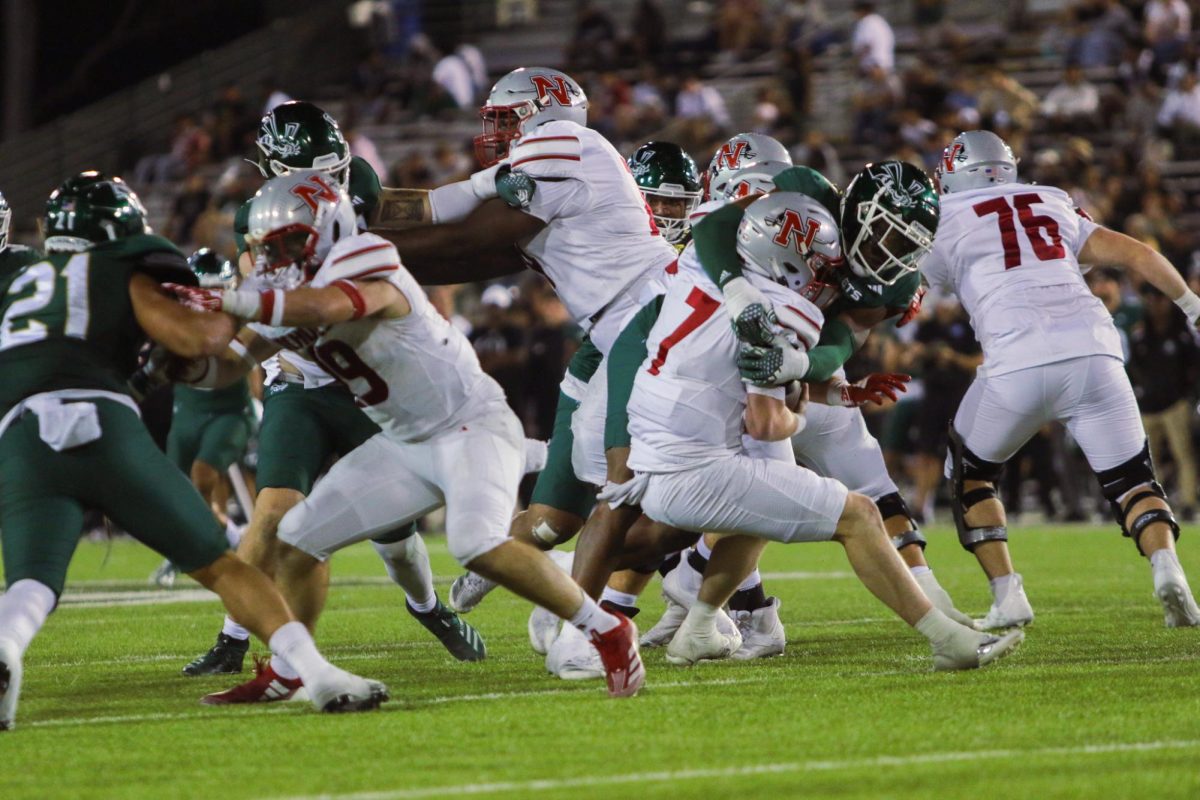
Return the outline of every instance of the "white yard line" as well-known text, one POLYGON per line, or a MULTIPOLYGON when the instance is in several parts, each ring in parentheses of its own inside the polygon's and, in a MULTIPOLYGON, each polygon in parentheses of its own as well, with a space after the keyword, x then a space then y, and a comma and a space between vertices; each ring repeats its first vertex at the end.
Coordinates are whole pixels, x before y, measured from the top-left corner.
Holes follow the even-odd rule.
POLYGON ((706 779, 751 777, 761 775, 797 774, 871 768, 886 768, 933 764, 1047 756, 1077 756, 1169 750, 1200 749, 1200 740, 1180 740, 1126 743, 1107 743, 1075 746, 938 752, 905 756, 882 756, 829 760, 817 760, 741 765, 726 767, 582 776, 571 778, 462 784, 453 786, 398 789, 351 793, 294 796, 286 800, 412 800, 416 798, 453 797, 511 792, 531 792, 629 784, 660 783, 706 779))

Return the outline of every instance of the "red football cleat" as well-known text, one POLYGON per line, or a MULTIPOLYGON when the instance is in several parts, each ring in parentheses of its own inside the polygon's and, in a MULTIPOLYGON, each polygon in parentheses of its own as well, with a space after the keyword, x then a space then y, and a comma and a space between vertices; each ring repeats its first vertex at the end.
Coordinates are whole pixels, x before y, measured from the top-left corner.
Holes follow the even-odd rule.
POLYGON ((304 685, 299 678, 291 679, 280 677, 271 667, 269 659, 255 656, 254 661, 255 676, 248 681, 225 691, 207 695, 201 699, 202 704, 215 705, 287 701, 304 685))
POLYGON ((636 627, 632 621, 619 612, 610 612, 619 619, 619 626, 603 634, 593 634, 591 641, 598 651, 606 672, 606 678, 609 695, 613 697, 631 697, 637 694, 645 680, 645 672, 638 648, 638 635, 636 627))

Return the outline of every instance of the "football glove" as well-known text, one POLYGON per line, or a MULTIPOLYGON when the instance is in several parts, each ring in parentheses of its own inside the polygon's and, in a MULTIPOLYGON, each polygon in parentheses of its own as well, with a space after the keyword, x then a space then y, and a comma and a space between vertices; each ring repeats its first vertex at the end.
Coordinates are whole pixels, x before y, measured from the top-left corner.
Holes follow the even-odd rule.
POLYGON ((528 209, 536 189, 536 183, 533 178, 522 172, 512 170, 505 164, 496 176, 495 185, 497 196, 511 207, 520 210, 528 209))
POLYGON ((927 292, 926 288, 921 286, 911 300, 907 308, 896 323, 897 328, 902 327, 909 323, 919 315, 922 306, 923 300, 927 292))
POLYGON ((808 354, 788 345, 774 345, 765 347, 743 343, 739 349, 737 363, 742 380, 760 386, 778 386, 794 380, 801 380, 810 368, 808 354))
POLYGON ((727 282, 723 288, 726 309, 732 321, 736 335, 742 342, 765 347, 773 343, 775 335, 779 332, 773 307, 762 292, 742 277, 736 277, 727 282))
POLYGON ((225 290, 218 288, 201 288, 172 283, 165 283, 161 286, 175 296, 179 303, 191 310, 201 312, 217 312, 222 310, 222 296, 225 290))
POLYGON ((897 401, 899 393, 906 393, 906 384, 911 380, 911 376, 905 374, 886 373, 882 374, 871 374, 856 383, 845 382, 829 387, 826 404, 847 407, 860 407, 869 403, 881 406, 886 400, 897 401))

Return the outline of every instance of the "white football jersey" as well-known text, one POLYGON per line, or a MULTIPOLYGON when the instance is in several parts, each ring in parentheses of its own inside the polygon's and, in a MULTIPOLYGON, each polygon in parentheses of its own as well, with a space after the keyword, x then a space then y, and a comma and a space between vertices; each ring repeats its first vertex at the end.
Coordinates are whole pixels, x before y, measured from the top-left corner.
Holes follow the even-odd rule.
MULTIPOLYGON (((528 213, 548 223, 544 229, 519 246, 529 266, 547 277, 577 324, 587 332, 612 311, 618 317, 641 306, 644 282, 657 275, 676 258, 676 251, 657 231, 650 211, 624 159, 601 134, 573 122, 558 119, 538 126, 513 144, 505 163, 537 180, 528 213)), ((609 336, 599 332, 593 335, 594 344, 605 354, 620 329, 614 329, 609 336)))
MULTIPOLYGON (((632 442, 629 467, 640 472, 667 472, 693 468, 699 463, 742 453, 747 390, 736 365, 739 343, 723 308, 723 294, 698 268, 681 260, 681 267, 667 289, 662 309, 647 341, 647 356, 637 375, 628 408, 632 442)), ((775 305, 785 305, 813 320, 818 327, 823 323, 823 314, 810 302, 789 289, 752 274, 748 277, 775 305)), ((783 399, 784 389, 756 390, 783 399)))
POLYGON ((1105 306, 1089 291, 1081 271, 1077 255, 1098 225, 1078 212, 1070 196, 1058 188, 1027 184, 1005 184, 941 196, 941 216, 933 249, 920 267, 931 286, 955 293, 968 313, 986 359, 981 369, 992 375, 1088 355, 1123 357, 1119 335, 1105 306))
POLYGON ((435 310, 419 285, 401 264, 395 246, 375 234, 362 233, 337 242, 312 281, 312 287, 328 286, 342 280, 386 280, 402 292, 413 310, 406 317, 395 319, 370 317, 334 325, 322 330, 312 351, 320 366, 347 384, 364 410, 390 438, 407 442, 420 441, 506 406, 503 389, 483 371, 468 339, 435 310))

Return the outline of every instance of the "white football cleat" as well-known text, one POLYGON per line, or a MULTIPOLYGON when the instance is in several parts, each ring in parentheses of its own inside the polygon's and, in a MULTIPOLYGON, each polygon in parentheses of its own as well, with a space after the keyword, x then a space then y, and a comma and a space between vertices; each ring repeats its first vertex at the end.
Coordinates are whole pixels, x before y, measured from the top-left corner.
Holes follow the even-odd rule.
POLYGON ((1013 573, 1009 589, 1003 598, 998 599, 994 602, 985 618, 975 621, 974 626, 979 630, 1001 630, 1024 627, 1034 620, 1034 612, 1024 591, 1021 574, 1013 573))
POLYGON ((1164 623, 1167 628, 1188 627, 1200 626, 1200 611, 1194 599, 1186 578, 1176 559, 1162 562, 1162 567, 1153 570, 1155 594, 1162 604, 1164 611, 1164 623))
POLYGON ((642 636, 639 643, 641 647, 648 648, 662 647, 669 643, 687 615, 687 609, 667 598, 666 603, 666 609, 657 623, 642 636))
POLYGON ((559 635, 560 618, 540 606, 534 606, 527 623, 527 629, 531 646, 534 651, 541 655, 546 655, 556 639, 559 635))
POLYGON ((16 643, 6 639, 0 641, 0 731, 10 730, 15 727, 15 719, 23 672, 22 661, 16 643))
POLYGON ((178 567, 168 559, 162 562, 154 571, 149 578, 149 584, 164 589, 170 589, 175 585, 179 572, 178 567))
POLYGON ((667 649, 666 659, 669 663, 680 666, 690 666, 698 662, 708 660, 719 660, 731 657, 742 646, 742 637, 732 620, 722 609, 717 609, 715 622, 705 625, 694 623, 695 617, 690 613, 676 633, 667 649))
POLYGON ((940 644, 932 646, 935 671, 951 671, 977 669, 985 666, 1007 655, 1017 648, 1024 639, 1023 629, 1015 628, 999 636, 975 632, 963 627, 963 634, 940 644))
POLYGON ((454 580, 449 593, 447 603, 451 609, 460 614, 470 613, 498 584, 475 573, 469 571, 454 580))
POLYGON ((685 551, 677 566, 664 577, 662 583, 663 597, 689 610, 695 601, 703 580, 703 575, 695 570, 688 562, 687 551, 685 551))
POLYGON ((363 678, 333 666, 331 671, 321 675, 318 684, 307 686, 310 700, 317 710, 332 713, 344 713, 377 709, 383 702, 389 699, 388 689, 383 683, 363 678))
POLYGON ((914 575, 914 579, 934 606, 952 620, 967 627, 973 627, 975 624, 973 619, 956 608, 951 598, 937 580, 932 570, 918 575, 914 575))
POLYGON ((779 616, 779 610, 781 603, 777 597, 771 597, 767 606, 751 611, 737 611, 733 613, 733 618, 742 637, 742 645, 731 657, 736 660, 747 660, 777 656, 784 654, 786 642, 786 633, 779 616))
POLYGON ((573 625, 564 623, 560 632, 547 651, 545 663, 547 671, 564 680, 584 680, 605 678, 606 672, 599 653, 586 636, 573 625))

